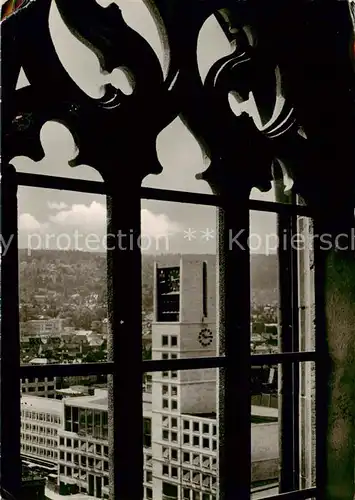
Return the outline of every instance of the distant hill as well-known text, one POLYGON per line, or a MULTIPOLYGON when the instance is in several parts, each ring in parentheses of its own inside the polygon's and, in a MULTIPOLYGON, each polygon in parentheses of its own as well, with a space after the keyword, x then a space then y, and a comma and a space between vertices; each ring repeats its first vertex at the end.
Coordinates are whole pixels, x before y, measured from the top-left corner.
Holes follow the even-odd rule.
MULTIPOLYGON (((21 299, 28 299, 35 293, 41 293, 41 289, 55 291, 66 297, 78 293, 84 296, 94 293, 100 295, 104 301, 106 293, 105 281, 106 277, 106 263, 105 254, 89 252, 54 250, 35 250, 28 253, 26 249, 21 249, 19 253, 20 267, 20 283, 21 299)), ((251 281, 253 300, 259 304, 271 303, 277 299, 277 255, 258 255, 252 254, 251 259, 251 281)), ((152 306, 153 273, 155 256, 151 255, 143 255, 142 268, 143 303, 146 310, 150 310, 152 306)), ((173 255, 158 256, 160 261, 165 260, 167 264, 173 260, 173 255)))

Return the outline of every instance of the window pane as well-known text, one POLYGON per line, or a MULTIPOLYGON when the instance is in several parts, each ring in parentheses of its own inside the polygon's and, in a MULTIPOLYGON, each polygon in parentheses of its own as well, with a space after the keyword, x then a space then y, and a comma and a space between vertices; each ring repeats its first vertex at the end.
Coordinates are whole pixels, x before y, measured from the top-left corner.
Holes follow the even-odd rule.
MULTIPOLYGON (((142 253, 142 305, 143 359, 168 359, 199 356, 216 356, 216 208, 175 203, 142 200, 142 233, 145 243, 142 253)), ((169 379, 178 377, 176 373, 166 373, 165 377, 169 379)))
MULTIPOLYGON (((107 357, 107 323, 106 274, 106 204, 105 197, 85 194, 34 188, 19 187, 19 247, 21 362, 24 364, 92 362, 106 361, 107 357)), ((52 381, 39 381, 31 384, 23 382, 23 391, 45 396, 55 394, 54 385, 52 381)))
MULTIPOLYGON (((273 394, 257 394, 254 388, 252 393, 251 424, 252 474, 252 500, 294 490, 315 487, 315 366, 312 361, 303 363, 294 364, 294 373, 290 371, 289 365, 277 366, 278 371, 284 370, 283 376, 286 383, 283 394, 276 384, 273 394), (299 383, 299 389, 293 398, 291 377, 299 383), (282 464, 288 464, 289 470, 283 469, 284 475, 280 476, 279 463, 283 455, 282 464), (292 479, 293 483, 289 483, 285 478, 292 479), (293 415, 295 419, 295 425, 292 424, 293 415), (283 484, 283 490, 278 488, 283 484)), ((253 369, 258 371, 258 366, 253 369)))
MULTIPOLYGON (((177 204, 156 204, 161 209, 158 213, 180 218, 181 234, 176 234, 172 242, 180 247, 179 252, 155 256, 143 255, 143 281, 149 284, 143 290, 143 315, 149 318, 152 359, 173 360, 185 357, 216 356, 216 275, 215 242, 207 241, 193 242, 193 236, 200 237, 197 223, 190 241, 184 240, 184 219, 191 225, 191 214, 197 213, 204 217, 206 227, 213 228, 215 237, 216 218, 214 209, 189 206, 189 215, 177 204), (167 319, 159 315, 159 293, 177 294, 177 310, 173 304, 166 310, 177 315, 167 319), (193 255, 189 253, 187 245, 199 245, 200 252, 193 255), (203 253, 205 247, 213 243, 213 253, 203 253), (184 254, 183 244, 187 248, 184 254)), ((145 467, 154 467, 153 484, 143 486, 153 490, 153 498, 181 498, 184 490, 207 492, 209 496, 216 494, 217 480, 216 369, 182 371, 170 370, 164 372, 147 374, 151 379, 151 393, 144 393, 144 416, 152 418, 152 448, 143 450, 148 456, 145 467), (189 464, 182 466, 182 452, 191 455, 189 464), (209 430, 202 441, 203 421, 209 430), (191 471, 197 467, 198 473, 193 475, 191 471)), ((145 326, 148 322, 143 320, 143 340, 145 326)))
MULTIPOLYGON (((252 354, 260 354, 278 352, 278 306, 279 302, 277 245, 278 243, 276 222, 277 218, 276 214, 270 213, 252 211, 251 216, 250 235, 249 244, 251 255, 251 292, 252 296, 251 311, 251 350, 252 354)), ((263 383, 267 383, 266 379, 263 383)))
MULTIPOLYGON (((265 354, 279 352, 283 350, 288 352, 302 350, 314 350, 314 279, 311 219, 303 217, 294 217, 293 232, 288 232, 287 227, 291 227, 291 218, 281 217, 278 227, 278 215, 273 213, 252 211, 249 244, 251 252, 251 290, 252 294, 251 327, 251 354, 265 354), (280 320, 282 316, 284 325, 290 325, 289 329, 280 330, 280 320), (280 304, 280 293, 282 293, 283 300, 280 304), (278 247, 283 255, 279 256, 278 247), (284 335, 283 341, 280 335, 284 335)), ((263 381, 265 391, 268 390, 269 379, 263 381)))
POLYGON ((150 374, 152 378, 152 393, 143 393, 143 412, 144 420, 151 423, 147 424, 151 431, 151 446, 144 446, 144 488, 152 488, 154 498, 191 498, 186 496, 188 491, 207 495, 209 499, 217 493, 217 439, 216 388, 216 369, 211 369, 205 370, 184 370, 179 373, 177 411, 173 411, 171 407, 163 408, 160 402, 162 388, 165 384, 165 380, 159 372, 150 374), (147 471, 153 471, 152 482, 147 482, 147 471))

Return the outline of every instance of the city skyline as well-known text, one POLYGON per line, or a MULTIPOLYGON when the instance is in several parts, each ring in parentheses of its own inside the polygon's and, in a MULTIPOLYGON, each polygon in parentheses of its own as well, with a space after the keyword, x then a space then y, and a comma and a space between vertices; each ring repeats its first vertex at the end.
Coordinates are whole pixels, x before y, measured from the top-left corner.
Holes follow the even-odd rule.
MULTIPOLYGON (((46 495, 50 500, 63 498, 58 494, 71 496, 81 493, 83 498, 109 498, 108 395, 105 382, 86 377, 69 378, 55 377, 50 379, 28 378, 21 380, 21 412, 22 416, 21 449, 24 465, 46 478, 46 495)), ((218 422, 217 371, 213 368, 195 370, 145 373, 143 380, 143 410, 144 500, 216 500, 218 485, 218 422)), ((151 294, 154 303, 149 324, 149 335, 145 330, 143 335, 150 346, 150 355, 145 359, 160 360, 215 356, 217 345, 216 261, 214 255, 174 256, 170 259, 154 258, 153 272, 156 277, 151 294)), ((278 442, 278 408, 275 390, 275 377, 264 367, 257 367, 252 377, 251 440, 252 493, 264 492, 270 494, 277 487, 279 447, 278 442), (259 393, 263 386, 265 394, 259 393)), ((26 321, 27 326, 21 333, 21 362, 30 365, 57 362, 59 352, 68 354, 64 362, 88 362, 84 355, 100 351, 98 339, 107 339, 108 332, 105 320, 92 322, 91 328, 96 328, 96 333, 78 329, 64 317, 40 317, 26 321)), ((277 351, 275 340, 275 320, 276 306, 255 307, 250 335, 251 347, 259 352, 277 351)), ((30 301, 34 300, 43 311, 48 301, 58 300, 60 288, 59 282, 57 292, 50 285, 47 291, 33 288, 30 301)), ((51 277, 56 278, 55 268, 69 266, 57 259, 57 264, 51 264, 51 277)), ((22 287, 27 287, 32 277, 39 276, 28 269, 27 280, 21 279, 22 287)), ((68 289, 66 301, 70 310, 71 299, 83 300, 68 289)), ((45 275, 43 267, 40 273, 42 281, 45 275)), ((85 307, 98 307, 88 302, 85 307)), ((79 275, 88 276, 84 269, 79 275)), ((30 306, 21 300, 22 306, 30 306)), ((107 343, 103 352, 107 353, 107 343)), ((47 286, 44 280, 41 286, 47 286)))

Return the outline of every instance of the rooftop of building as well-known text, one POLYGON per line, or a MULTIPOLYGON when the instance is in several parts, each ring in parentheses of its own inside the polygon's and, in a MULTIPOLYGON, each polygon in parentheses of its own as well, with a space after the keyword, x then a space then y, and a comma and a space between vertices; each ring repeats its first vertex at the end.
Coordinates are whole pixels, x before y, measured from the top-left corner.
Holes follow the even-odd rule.
MULTIPOLYGON (((71 398, 69 397, 64 400, 64 404, 68 406, 73 406, 83 408, 95 409, 105 411, 107 411, 108 407, 108 393, 107 389, 99 389, 95 388, 95 395, 81 396, 71 398)), ((143 411, 151 411, 152 394, 143 392, 143 411)))
POLYGON ((38 364, 40 365, 49 364, 49 360, 46 358, 33 358, 30 362, 30 364, 38 364))
POLYGON ((71 395, 79 395, 83 394, 84 390, 85 389, 73 387, 68 387, 70 388, 57 389, 56 392, 60 394, 71 395))
MULTIPOLYGON (((269 423, 276 422, 278 419, 278 408, 273 408, 261 406, 251 405, 251 414, 252 424, 269 423)), ((216 420, 217 416, 216 412, 211 412, 207 413, 186 413, 181 415, 184 416, 196 418, 216 420)))
POLYGON ((39 411, 56 414, 62 414, 63 404, 61 401, 38 396, 33 396, 24 394, 21 398, 21 409, 30 409, 35 411, 39 411))

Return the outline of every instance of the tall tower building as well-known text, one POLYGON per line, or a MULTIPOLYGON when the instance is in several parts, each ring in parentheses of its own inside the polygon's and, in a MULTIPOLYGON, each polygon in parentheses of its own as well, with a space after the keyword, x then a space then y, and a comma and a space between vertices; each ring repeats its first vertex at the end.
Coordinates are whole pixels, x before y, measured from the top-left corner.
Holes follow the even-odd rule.
MULTIPOLYGON (((154 321, 152 325, 152 359, 177 359, 182 358, 216 356, 216 256, 183 255, 170 258, 169 265, 163 259, 157 260, 155 265, 154 308, 154 321)), ((199 439, 198 435, 194 436, 188 433, 186 416, 191 415, 198 418, 215 418, 216 406, 216 369, 176 371, 154 373, 152 381, 152 454, 154 458, 153 471, 154 498, 183 498, 182 487, 182 471, 181 466, 183 459, 181 448, 188 448, 190 439, 199 439), (176 461, 177 467, 170 466, 176 461), (165 474, 168 466, 170 474, 165 474)))

